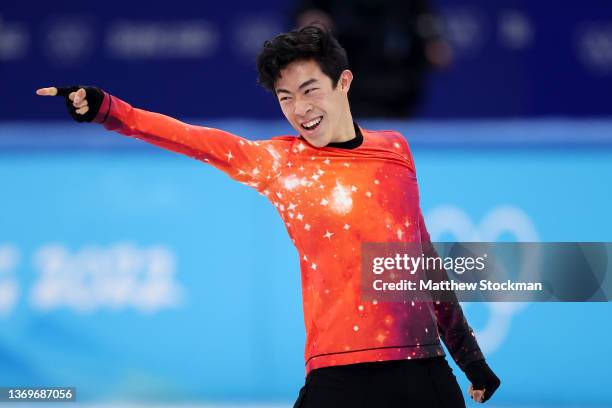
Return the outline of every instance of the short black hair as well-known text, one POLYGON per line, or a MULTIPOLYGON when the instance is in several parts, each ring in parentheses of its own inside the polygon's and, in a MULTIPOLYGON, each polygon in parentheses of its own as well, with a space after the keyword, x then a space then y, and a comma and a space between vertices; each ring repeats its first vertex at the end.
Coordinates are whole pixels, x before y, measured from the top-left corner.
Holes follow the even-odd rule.
POLYGON ((333 88, 335 88, 342 72, 349 67, 346 52, 333 35, 330 30, 314 25, 310 25, 278 35, 270 41, 265 42, 262 50, 257 58, 258 83, 269 91, 274 92, 274 84, 280 75, 280 71, 292 62, 302 60, 313 60, 317 62, 322 72, 331 79, 333 88))

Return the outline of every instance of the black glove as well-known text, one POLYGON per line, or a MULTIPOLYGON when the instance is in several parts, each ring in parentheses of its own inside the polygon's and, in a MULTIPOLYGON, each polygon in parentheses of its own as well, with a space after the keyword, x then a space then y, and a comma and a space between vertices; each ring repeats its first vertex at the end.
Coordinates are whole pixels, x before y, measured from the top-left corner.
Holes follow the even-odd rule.
POLYGON ((100 88, 89 86, 69 86, 65 87, 57 87, 57 96, 61 96, 65 97, 66 105, 71 116, 76 122, 91 122, 97 116, 104 98, 104 93, 100 88), (84 88, 86 92, 86 98, 89 110, 84 114, 80 114, 76 113, 77 108, 73 106, 72 102, 68 97, 70 93, 78 91, 80 88, 84 88))
POLYGON ((487 401, 493 394, 501 384, 500 380, 493 372, 485 361, 486 360, 477 360, 468 364, 465 370, 465 373, 468 379, 472 384, 474 390, 485 390, 482 401, 483 402, 487 401))

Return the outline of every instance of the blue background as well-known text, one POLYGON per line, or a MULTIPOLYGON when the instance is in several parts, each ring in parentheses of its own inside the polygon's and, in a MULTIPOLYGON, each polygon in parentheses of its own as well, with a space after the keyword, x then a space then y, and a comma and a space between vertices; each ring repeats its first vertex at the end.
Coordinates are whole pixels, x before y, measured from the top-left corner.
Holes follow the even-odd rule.
MULTIPOLYGON (((206 402, 285 401, 289 407, 303 381, 303 327, 297 255, 273 206, 253 190, 233 181, 209 166, 103 130, 100 126, 69 123, 41 125, 0 125, 0 180, 1 184, 0 249, 10 247, 20 255, 12 264, 0 255, 0 287, 16 281, 20 292, 14 303, 0 308, 0 385, 76 385, 81 401, 206 402), (63 304, 42 307, 33 300, 34 288, 43 276, 36 254, 46 245, 59 245, 75 257, 92 244, 107 251, 122 242, 140 250, 161 246, 174 257, 172 283, 181 288, 177 303, 147 310, 125 302, 101 301, 89 310, 63 304)), ((502 239, 557 241, 611 241, 612 122, 560 121, 537 121, 388 124, 402 131, 412 145, 420 183, 422 205, 434 239, 470 239, 435 227, 446 210, 441 222, 447 229, 456 226, 448 211, 460 212, 474 225, 462 234, 479 234, 487 240, 502 239), (487 216, 503 230, 498 236, 486 235, 483 225, 487 216), (504 208, 522 219, 528 226, 504 218, 504 208), (531 147, 515 142, 531 129, 531 147), (459 132, 466 135, 463 143, 449 137, 459 132), (488 141, 475 142, 484 134, 490 134, 488 141)), ((611 335, 610 304, 555 303, 551 304, 473 304, 463 305, 492 366, 504 383, 493 401, 504 406, 610 406, 609 371, 612 361, 607 341, 611 335)), ((259 138, 287 130, 283 122, 236 122, 212 123, 246 137, 259 138)), ((465 390, 468 383, 455 366, 455 372, 465 390)), ((378 128, 382 123, 367 123, 365 127, 378 128)))

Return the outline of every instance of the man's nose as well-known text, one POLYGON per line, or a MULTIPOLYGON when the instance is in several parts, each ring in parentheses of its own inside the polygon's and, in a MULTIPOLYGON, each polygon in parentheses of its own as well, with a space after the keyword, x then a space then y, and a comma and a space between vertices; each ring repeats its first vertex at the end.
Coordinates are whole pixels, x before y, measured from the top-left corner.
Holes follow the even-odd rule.
POLYGON ((312 108, 312 107, 308 102, 304 101, 297 100, 295 104, 294 112, 296 116, 305 116, 312 108))

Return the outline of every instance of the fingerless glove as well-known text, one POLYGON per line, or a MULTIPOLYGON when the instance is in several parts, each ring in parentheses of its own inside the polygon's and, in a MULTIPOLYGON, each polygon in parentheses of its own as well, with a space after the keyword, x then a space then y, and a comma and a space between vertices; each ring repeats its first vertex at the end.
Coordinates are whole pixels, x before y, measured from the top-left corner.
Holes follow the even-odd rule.
POLYGON ((104 92, 99 88, 91 86, 67 86, 65 87, 57 87, 57 95, 65 97, 65 102, 69 113, 74 120, 78 122, 91 122, 97 116, 104 98, 104 92), (68 97, 70 93, 78 91, 80 88, 84 88, 86 92, 86 99, 88 103, 89 110, 84 114, 79 114, 75 111, 79 108, 73 107, 73 102, 68 97))

